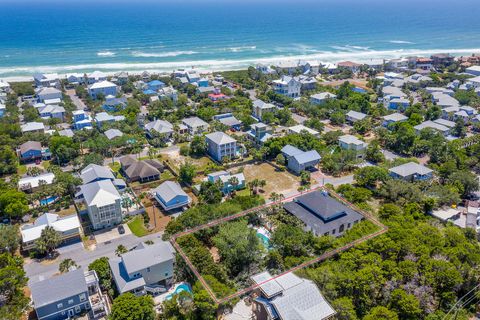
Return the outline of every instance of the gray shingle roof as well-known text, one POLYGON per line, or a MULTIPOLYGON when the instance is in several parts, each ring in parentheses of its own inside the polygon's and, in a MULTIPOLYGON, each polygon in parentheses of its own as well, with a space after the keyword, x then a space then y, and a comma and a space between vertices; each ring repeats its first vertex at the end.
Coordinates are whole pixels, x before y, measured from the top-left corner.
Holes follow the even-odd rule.
POLYGON ((219 132, 214 132, 206 135, 206 137, 209 141, 210 140, 216 144, 219 145, 236 142, 237 141, 225 133, 217 131, 219 132))
POLYGON ((88 206, 95 205, 101 207, 107 205, 114 204, 117 200, 121 198, 117 190, 113 184, 111 180, 101 180, 101 181, 89 183, 81 186, 81 192, 88 206))
POLYGON ((80 176, 84 184, 90 183, 91 182, 97 179, 107 179, 114 180, 115 178, 111 170, 103 166, 102 166, 95 164, 91 164, 87 166, 81 171, 81 172, 80 176))
POLYGON ((289 157, 297 155, 303 153, 303 151, 291 145, 285 145, 281 150, 281 152, 289 157))
POLYGON ((52 278, 30 284, 30 288, 35 308, 39 308, 56 302, 66 298, 74 296, 87 291, 87 287, 83 269, 82 268, 67 273, 52 277, 52 278))
POLYGON ((391 168, 389 171, 403 177, 407 177, 412 175, 415 174, 425 175, 430 173, 434 171, 430 169, 429 168, 419 164, 412 162, 410 162, 405 164, 391 168))
POLYGON ((315 150, 311 150, 309 151, 300 153, 293 156, 299 164, 301 164, 308 163, 314 161, 320 161, 321 157, 317 151, 315 150))
POLYGON ((128 274, 132 274, 139 271, 158 264, 174 259, 174 255, 175 251, 171 244, 166 241, 162 241, 152 245, 144 246, 139 247, 139 248, 126 253, 121 256, 122 261, 128 274))
POLYGON ((28 141, 24 143, 19 147, 21 154, 23 154, 28 151, 31 150, 42 150, 41 143, 36 141, 28 141))
POLYGON ((179 184, 175 182, 171 181, 166 181, 160 185, 151 192, 155 193, 165 201, 166 203, 173 199, 177 196, 179 195, 188 197, 188 195, 184 192, 179 184))

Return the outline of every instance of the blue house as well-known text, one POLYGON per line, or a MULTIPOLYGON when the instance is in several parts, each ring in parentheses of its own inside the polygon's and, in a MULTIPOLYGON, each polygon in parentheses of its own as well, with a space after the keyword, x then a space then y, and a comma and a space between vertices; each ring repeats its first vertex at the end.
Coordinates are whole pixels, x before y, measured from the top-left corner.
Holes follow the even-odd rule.
POLYGON ((84 272, 82 268, 31 284, 30 288, 34 307, 39 320, 56 320, 71 319, 89 312, 93 318, 106 317, 109 312, 106 300, 99 287, 99 282, 95 271, 90 271, 84 272), (95 296, 95 300, 89 298, 95 296))
POLYGON ((285 158, 287 163, 287 167, 292 171, 298 174, 302 171, 314 168, 321 161, 321 157, 316 150, 311 150, 305 152, 295 147, 290 145, 286 145, 281 151, 285 158))
POLYGON ((208 174, 207 178, 209 182, 215 183, 219 180, 222 186, 222 190, 223 194, 228 194, 234 191, 240 190, 245 188, 246 184, 245 182, 245 178, 243 173, 233 174, 233 175, 226 171, 221 171, 208 174), (231 184, 231 179, 236 178, 239 184, 233 185, 231 184))
POLYGON ((114 96, 106 96, 106 101, 102 107, 105 111, 110 112, 116 112, 122 110, 126 107, 127 103, 127 99, 125 97, 117 98, 114 96))
POLYGON ((152 191, 152 193, 157 201, 161 205, 163 209, 167 211, 180 208, 187 207, 191 202, 191 198, 183 191, 181 187, 177 182, 169 181, 165 181, 152 191))
POLYGON ((157 92, 164 87, 165 87, 165 83, 159 80, 153 80, 147 83, 147 89, 150 90, 157 92))
POLYGON ((76 130, 80 130, 86 128, 92 128, 92 121, 91 117, 81 110, 77 110, 72 113, 73 117, 73 128, 76 130))
POLYGON ((198 80, 197 83, 199 87, 207 87, 209 86, 209 82, 207 78, 202 78, 198 80))
POLYGON ((36 141, 28 141, 19 146, 18 155, 21 163, 27 162, 34 161, 42 159, 42 150, 41 143, 36 141))
POLYGON ((433 178, 433 171, 427 167, 413 162, 410 162, 405 164, 389 169, 390 175, 393 179, 399 179, 412 182, 417 181, 422 181, 429 180, 433 178))
POLYGON ((225 113, 223 114, 216 115, 215 114, 214 119, 227 126, 231 129, 235 131, 240 131, 242 126, 242 122, 235 117, 234 117, 232 113, 225 113))
POLYGON ((4 104, 0 103, 0 117, 1 119, 4 115, 6 110, 6 106, 4 104))

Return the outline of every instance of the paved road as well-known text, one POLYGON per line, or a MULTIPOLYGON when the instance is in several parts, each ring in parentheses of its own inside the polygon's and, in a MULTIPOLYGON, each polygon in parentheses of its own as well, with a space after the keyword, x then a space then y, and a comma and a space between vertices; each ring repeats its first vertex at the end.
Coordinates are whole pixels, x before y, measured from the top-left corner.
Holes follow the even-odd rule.
POLYGON ((75 94, 75 90, 67 90, 66 92, 67 94, 71 99, 74 105, 76 106, 77 110, 83 110, 87 109, 87 107, 83 101, 75 94))
POLYGON ((61 248, 59 257, 52 264, 44 264, 33 261, 25 264, 23 269, 25 270, 30 283, 37 282, 51 277, 58 272, 59 263, 64 259, 69 258, 75 261, 80 267, 87 268, 90 263, 97 259, 105 256, 111 258, 115 258, 115 251, 118 245, 122 244, 128 249, 130 249, 136 245, 143 241, 161 239, 163 232, 152 234, 139 238, 133 235, 127 235, 113 240, 109 243, 98 244, 95 250, 89 251, 78 244, 74 244, 66 247, 61 248))

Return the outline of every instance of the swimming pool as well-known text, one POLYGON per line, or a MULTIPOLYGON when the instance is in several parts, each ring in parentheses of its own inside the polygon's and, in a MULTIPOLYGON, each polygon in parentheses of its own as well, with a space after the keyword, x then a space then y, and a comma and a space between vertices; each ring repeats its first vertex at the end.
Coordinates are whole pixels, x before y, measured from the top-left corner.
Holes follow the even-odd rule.
POLYGON ((256 234, 257 236, 260 240, 266 249, 269 249, 270 247, 270 239, 264 234, 257 232, 256 234))
POLYGON ((48 205, 56 201, 57 197, 58 196, 52 196, 50 197, 45 199, 41 199, 40 201, 40 205, 43 206, 48 205))
POLYGON ((165 300, 171 300, 175 294, 176 295, 177 295, 184 291, 190 294, 191 295, 193 295, 192 291, 190 287, 187 283, 182 283, 178 285, 177 285, 173 293, 170 294, 165 297, 165 300))

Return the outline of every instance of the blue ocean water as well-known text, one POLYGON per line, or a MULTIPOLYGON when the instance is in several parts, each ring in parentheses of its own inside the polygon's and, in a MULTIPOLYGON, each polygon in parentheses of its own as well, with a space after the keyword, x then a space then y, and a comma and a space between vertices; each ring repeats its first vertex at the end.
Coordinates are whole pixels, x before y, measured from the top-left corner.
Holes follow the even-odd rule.
POLYGON ((235 1, 231 0, 57 0, 0 0, 0 77, 30 75, 35 71, 64 73, 73 72, 133 70, 151 70, 170 71, 178 67, 194 67, 219 70, 238 68, 254 63, 303 58, 328 62, 349 59, 367 62, 373 59, 389 58, 414 54, 428 54, 436 52, 449 52, 460 55, 480 51, 480 7, 477 0, 258 0, 235 1))

